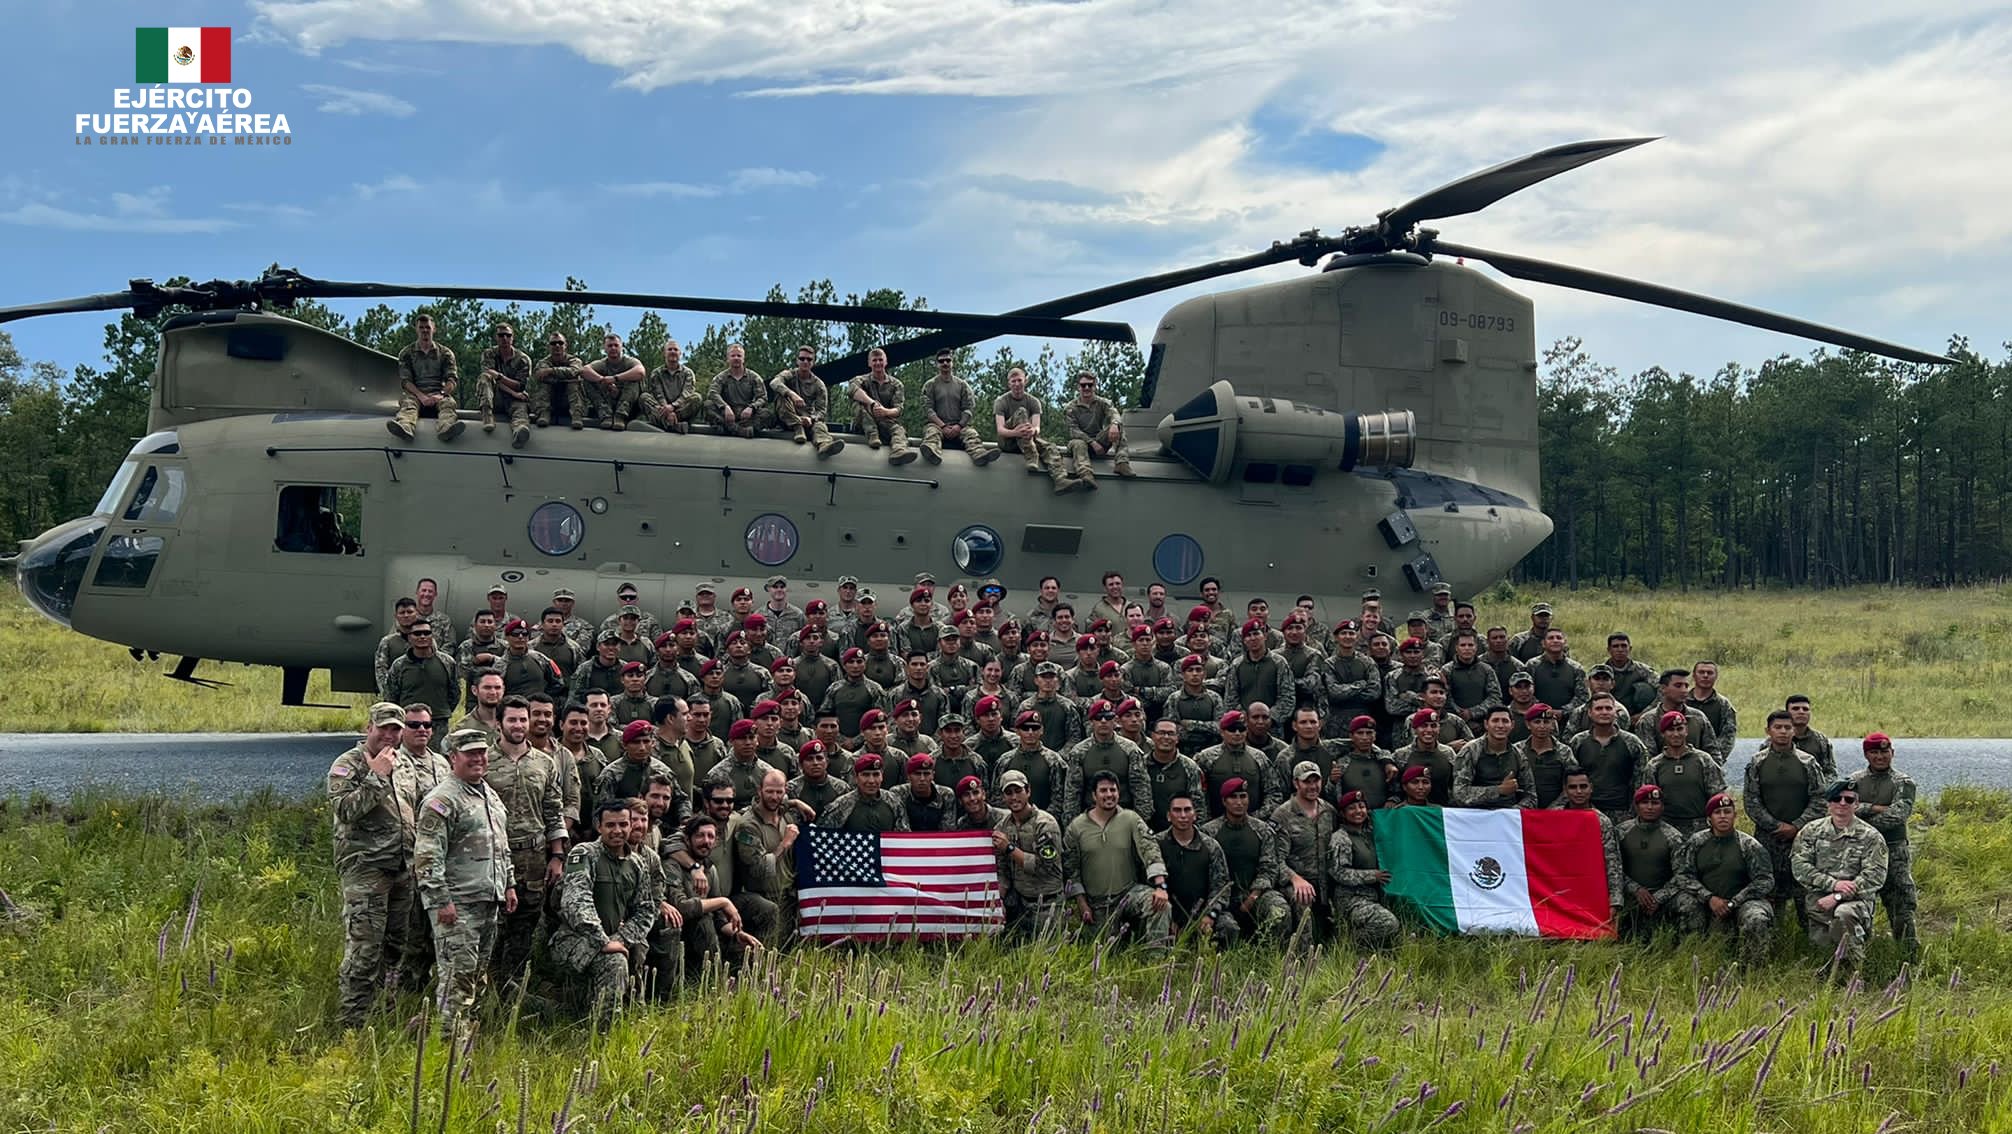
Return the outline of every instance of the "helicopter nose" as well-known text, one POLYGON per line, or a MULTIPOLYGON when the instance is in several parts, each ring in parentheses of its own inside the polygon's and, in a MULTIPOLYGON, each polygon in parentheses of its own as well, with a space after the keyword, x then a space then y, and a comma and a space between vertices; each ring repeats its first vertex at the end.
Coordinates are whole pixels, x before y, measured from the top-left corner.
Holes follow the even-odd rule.
POLYGON ((68 628, 85 572, 106 527, 106 520, 94 517, 83 517, 54 528, 37 538, 20 556, 16 568, 20 590, 30 603, 46 617, 68 628))

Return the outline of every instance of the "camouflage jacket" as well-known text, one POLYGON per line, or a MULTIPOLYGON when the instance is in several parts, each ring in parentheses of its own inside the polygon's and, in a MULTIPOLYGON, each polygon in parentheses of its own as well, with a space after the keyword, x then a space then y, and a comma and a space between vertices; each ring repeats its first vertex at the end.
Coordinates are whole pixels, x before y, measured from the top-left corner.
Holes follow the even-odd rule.
MULTIPOLYGON (((363 744, 358 744, 338 756, 327 773, 326 784, 334 819, 334 847, 337 869, 365 868, 400 872, 406 868, 413 819, 409 804, 394 791, 395 767, 391 776, 381 776, 369 768, 363 744)), ((395 755, 396 746, 387 750, 395 755)))
POLYGON ((1332 803, 1325 799, 1317 800, 1317 813, 1310 818, 1301 810, 1296 798, 1288 798, 1270 813, 1269 820, 1282 836, 1284 865, 1315 887, 1316 894, 1323 896, 1327 893, 1327 848, 1339 824, 1339 815, 1332 803))
POLYGON ((1091 401, 1086 404, 1079 399, 1070 401, 1063 413, 1071 441, 1106 442, 1106 434, 1110 427, 1119 424, 1119 413, 1111 402, 1099 395, 1093 395, 1091 401))
POLYGON ((446 758, 428 749, 416 757, 400 746, 391 778, 393 790, 399 798, 401 817, 406 824, 405 839, 408 853, 415 837, 418 808, 426 796, 442 782, 452 777, 446 758))
POLYGON ((1831 892, 1837 880, 1854 880, 1859 895, 1868 899, 1885 884, 1889 866, 1889 854, 1885 838, 1868 823, 1854 817, 1850 826, 1840 830, 1825 815, 1804 825, 1795 839, 1790 856, 1790 868, 1794 880, 1805 889, 1805 900, 1813 907, 1818 899, 1831 892))
POLYGON ((1036 900, 1058 897, 1063 892, 1063 871, 1061 859, 1062 829, 1053 814, 1033 806, 1025 820, 1015 819, 1009 810, 996 827, 1008 836, 1008 850, 1001 856, 1003 881, 1023 899, 1036 900), (1012 852, 1018 850, 1028 855, 1028 862, 1022 865, 1012 852))
MULTIPOLYGON (((1179 855, 1199 853, 1208 857, 1208 877, 1206 898, 1199 908, 1181 910, 1190 920, 1208 917, 1220 919, 1230 915, 1230 899, 1232 888, 1226 859, 1219 843, 1198 828, 1191 844, 1183 846, 1170 828, 1157 836, 1163 861, 1173 862, 1179 855)), ((1177 906, 1181 899, 1175 896, 1177 906)), ((1169 867, 1169 875, 1175 872, 1169 867)))
MULTIPOLYGON (((1670 878, 1651 892, 1659 903, 1668 901, 1682 890, 1681 878, 1676 872, 1678 848, 1684 844, 1685 836, 1669 823, 1659 821, 1651 827, 1636 819, 1629 819, 1618 825, 1613 833, 1617 847, 1628 843, 1631 836, 1639 829, 1646 831, 1653 829, 1659 832, 1666 843, 1669 858, 1666 865, 1670 872, 1670 878)), ((1630 896, 1646 887, 1632 875, 1623 875, 1623 891, 1630 896)))
MULTIPOLYGON (((1247 817, 1248 828, 1255 834, 1259 852, 1253 876, 1247 887, 1233 886, 1233 898, 1239 902, 1245 894, 1258 894, 1275 889, 1290 894, 1290 887, 1286 867, 1284 838, 1272 824, 1254 816, 1247 817)), ((1209 821, 1199 829, 1219 843, 1223 842, 1225 829, 1230 826, 1226 815, 1209 821)), ((1233 883, 1236 871, 1232 869, 1233 883)))
POLYGON ((1329 838, 1327 857, 1327 868, 1334 897, 1348 896, 1363 897, 1381 901, 1383 884, 1376 879, 1377 863, 1356 863, 1354 838, 1355 830, 1341 825, 1329 838))
POLYGON ((1710 698, 1702 700, 1692 698, 1686 705, 1703 713, 1712 727, 1714 736, 1713 744, 1705 747, 1723 767, 1728 763, 1736 738, 1738 723, 1737 709, 1731 701, 1715 690, 1710 698))
POLYGON ((1053 801, 1059 822, 1072 822, 1075 816, 1089 809, 1094 778, 1099 772, 1109 771, 1120 776, 1122 805, 1144 813, 1150 807, 1153 798, 1145 752, 1124 737, 1115 736, 1109 742, 1099 742, 1093 737, 1083 739, 1061 754, 1067 773, 1060 797, 1053 801))
POLYGON ((788 897, 794 885, 794 855, 780 850, 785 830, 799 825, 798 813, 794 807, 784 804, 778 815, 780 824, 772 823, 759 814, 759 807, 749 807, 736 812, 729 821, 724 842, 735 859, 735 882, 741 892, 752 892, 779 901, 788 897))
POLYGON ((1907 823, 1915 805, 1917 786, 1910 776, 1898 770, 1877 773, 1866 768, 1853 775, 1852 782, 1860 794, 1856 815, 1882 834, 1890 846, 1907 843, 1907 823), (1885 804, 1887 811, 1874 813, 1872 807, 1885 804))
POLYGON ((793 366, 778 372, 768 383, 769 392, 777 403, 787 400, 787 393, 794 393, 805 402, 804 416, 829 421, 829 393, 825 382, 813 372, 808 376, 800 376, 793 366))
POLYGON ((557 384, 575 380, 583 363, 579 357, 568 355, 555 361, 549 353, 545 356, 541 356, 532 369, 532 379, 548 384, 557 384))
POLYGON ((611 940, 620 939, 633 951, 646 947, 658 915, 655 875, 639 858, 647 852, 639 849, 617 858, 598 839, 575 846, 568 852, 558 894, 557 911, 560 926, 553 934, 579 937, 597 951, 611 940))
POLYGON ((1764 747, 1749 759, 1745 769, 1743 795, 1743 809, 1759 831, 1770 831, 1784 822, 1799 826, 1823 817, 1823 785, 1820 771, 1814 758, 1799 749, 1792 748, 1788 751, 1797 761, 1803 775, 1807 803, 1799 813, 1777 815, 1765 804, 1763 786, 1763 764, 1771 757, 1777 761, 1787 758, 1773 753, 1770 748, 1764 747))
POLYGON ((1500 754, 1489 751, 1487 738, 1468 741, 1456 754, 1450 796, 1454 806, 1474 808, 1534 808, 1537 804, 1534 773, 1520 748, 1512 744, 1500 754), (1513 771, 1516 777, 1516 790, 1511 796, 1500 795, 1499 785, 1503 776, 1513 771))
POLYGON ((491 750, 486 781, 504 803, 508 813, 509 844, 513 851, 541 849, 547 844, 567 837, 561 774, 552 754, 536 748, 528 748, 520 758, 511 758, 499 747, 491 750))
POLYGON ((891 790, 884 790, 869 802, 856 789, 846 791, 833 801, 817 818, 816 825, 843 830, 854 813, 864 807, 883 813, 877 820, 888 823, 882 830, 909 831, 906 809, 899 800, 894 799, 891 790), (891 820, 886 816, 891 812, 891 820))
POLYGON ((1749 900, 1765 900, 1773 893, 1774 874, 1770 853, 1752 835, 1735 830, 1727 837, 1742 861, 1746 878, 1744 885, 1732 894, 1716 894, 1698 873, 1698 854, 1719 839, 1709 828, 1694 833, 1679 846, 1676 862, 1677 875, 1684 889, 1704 905, 1713 897, 1722 898, 1735 906, 1749 900))
POLYGON ((643 383, 640 399, 647 417, 656 419, 662 410, 674 410, 681 421, 689 422, 701 407, 701 398, 698 392, 695 375, 689 367, 681 365, 674 369, 667 366, 659 366, 649 372, 643 383))
POLYGON ((766 385, 755 371, 745 370, 737 379, 728 370, 722 370, 712 379, 705 406, 716 414, 723 408, 732 408, 738 415, 741 410, 760 404, 766 397, 766 385))
POLYGON ((1276 650, 1268 650, 1260 659, 1253 660, 1243 651, 1225 665, 1223 673, 1223 694, 1225 702, 1233 708, 1246 709, 1253 703, 1262 702, 1270 706, 1276 720, 1289 721, 1297 704, 1298 687, 1290 662, 1276 650))
POLYGON ((502 902, 515 880, 508 846, 507 811, 502 800, 486 783, 470 784, 451 776, 430 792, 421 805, 417 819, 413 861, 416 888, 425 909, 435 910, 449 903, 502 902))
POLYGON ((436 340, 431 353, 421 351, 416 342, 405 347, 399 354, 397 360, 398 376, 401 383, 408 383, 425 393, 437 393, 454 389, 458 379, 458 367, 453 350, 436 340))
POLYGON ((514 347, 508 348, 507 353, 501 348, 492 346, 483 350, 480 357, 481 371, 485 374, 495 374, 519 383, 521 389, 528 390, 530 384, 531 360, 526 352, 514 347))

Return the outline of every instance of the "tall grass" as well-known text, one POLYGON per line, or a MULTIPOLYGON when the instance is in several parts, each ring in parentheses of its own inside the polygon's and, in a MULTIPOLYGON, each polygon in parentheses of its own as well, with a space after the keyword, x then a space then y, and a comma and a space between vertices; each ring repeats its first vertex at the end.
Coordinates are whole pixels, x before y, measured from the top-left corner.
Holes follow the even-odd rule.
MULTIPOLYGON (((2012 687, 2012 588, 1979 587, 1949 590, 1860 589, 1818 592, 1518 591, 1502 585, 1478 597, 1480 626, 1506 625, 1513 633, 1528 626, 1528 603, 1544 598, 1558 605, 1556 624, 1569 631, 1574 656, 1589 665, 1605 658, 1604 638, 1611 629, 1630 632, 1638 657, 1659 668, 1715 657, 1722 666, 1721 689, 1741 707, 1743 734, 1757 739, 1765 713, 1796 691, 1814 698, 1817 726, 1834 736, 1858 736, 1877 728, 1902 736, 2012 737, 2012 706, 2000 691, 2012 687)), ((13 676, 0 706, 0 731, 347 731, 369 697, 329 693, 325 670, 312 675, 308 700, 353 706, 345 710, 282 708, 277 669, 208 663, 198 673, 233 683, 211 691, 161 678, 173 659, 136 663, 123 648, 68 632, 35 614, 12 588, 0 587, 0 656, 36 659, 13 676)), ((1405 601, 1393 595, 1386 605, 1402 619, 1405 601)))
POLYGON ((260 798, 224 808, 106 798, 0 807, 0 879, 20 912, 0 916, 0 1129, 152 1130, 1241 1131, 1761 1130, 1765 1131, 2011 1130, 2012 988, 2012 796, 1954 788, 1922 814, 1920 864, 1927 943, 1919 968, 1902 972, 1889 941, 1876 941, 1863 988, 1829 989, 1814 978, 1815 958, 1784 935, 1774 964, 1736 977, 1725 945, 1690 940, 1618 945, 1415 939, 1384 955, 1360 956, 1347 946, 1293 963, 1254 949, 1155 961, 1082 947, 805 951, 774 958, 672 1006, 631 1011, 608 1033, 494 1009, 471 1045, 443 1050, 414 995, 360 1034, 332 1029, 339 931, 324 807, 260 798))

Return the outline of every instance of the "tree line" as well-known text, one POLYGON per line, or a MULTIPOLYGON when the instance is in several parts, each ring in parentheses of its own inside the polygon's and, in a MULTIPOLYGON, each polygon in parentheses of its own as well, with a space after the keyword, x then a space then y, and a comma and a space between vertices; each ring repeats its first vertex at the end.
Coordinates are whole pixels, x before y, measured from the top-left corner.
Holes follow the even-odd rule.
MULTIPOLYGON (((1626 377, 1567 337, 1545 351, 1538 376, 1543 498, 1556 530, 1515 569, 1517 580, 1563 586, 1636 582, 1649 587, 1834 586, 1867 583, 1946 585, 2004 578, 2012 568, 2012 359, 1989 362, 1958 338, 1949 351, 1957 366, 1925 367, 1826 351, 1723 367, 1707 379, 1654 367, 1626 377)), ((11 466, 0 480, 0 539, 9 544, 92 508, 133 439, 145 433, 158 330, 177 308, 146 319, 128 313, 105 327, 103 357, 73 366, 24 359, 0 330, 0 448, 11 466)), ((550 331, 565 333, 573 353, 590 359, 611 328, 646 366, 657 366, 672 328, 656 310, 614 322, 584 303, 531 307, 457 298, 426 304, 470 391, 494 322, 510 321, 526 354, 541 357, 550 331)), ((1030 390, 1052 407, 1072 397, 1067 377, 1084 368, 1098 374, 1101 392, 1123 408, 1135 405, 1144 374, 1143 356, 1130 344, 1084 343, 1063 355, 1052 345, 960 349, 955 370, 975 386, 982 414, 1016 365, 1028 372, 1030 390)), ((724 367, 727 344, 744 343, 750 366, 768 376, 790 365, 796 346, 808 342, 826 359, 916 334, 908 328, 753 317, 710 324, 681 340, 685 360, 703 384, 724 367)), ((392 355, 410 340, 410 310, 378 304, 351 318, 309 301, 284 313, 392 355)), ((928 300, 889 288, 841 296, 827 279, 767 298, 921 310, 928 300)), ((935 370, 923 360, 894 370, 911 394, 905 424, 918 434, 925 416, 916 394, 935 370)), ((1060 414, 1048 414, 1044 426, 1059 439, 1060 414)))

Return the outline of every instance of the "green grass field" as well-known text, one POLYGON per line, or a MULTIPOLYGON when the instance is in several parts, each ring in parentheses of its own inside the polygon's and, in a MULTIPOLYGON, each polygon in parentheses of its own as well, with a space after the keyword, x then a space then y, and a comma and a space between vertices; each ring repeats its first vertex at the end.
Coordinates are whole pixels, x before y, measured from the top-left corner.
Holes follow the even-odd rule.
POLYGON ((324 806, 264 800, 217 808, 117 799, 0 808, 0 879, 23 912, 0 920, 0 1130, 1090 1131, 2012 1131, 2012 822, 2012 795, 1955 788, 1919 815, 1925 947, 1919 970, 1901 975, 1890 940, 1876 940, 1863 989, 1832 990, 1813 979, 1814 958, 1785 937, 1769 969, 1733 977, 1721 943, 1584 944, 1416 939, 1387 954, 1361 958, 1346 946, 1292 966, 1252 949, 1155 961, 1083 947, 794 953, 672 1007, 635 1010, 603 1037, 575 1024, 495 1013, 466 1049, 416 1042, 420 998, 407 996, 381 1025, 345 1038, 330 1028, 340 936, 324 806))
MULTIPOLYGON (((1721 689, 1741 708, 1743 735, 1758 738, 1765 712, 1796 691, 1815 699, 1817 726, 1835 737, 1854 737, 1876 728, 1901 736, 2012 737, 2012 704, 1999 691, 2012 687, 2012 587, 1941 590, 1862 589, 1820 592, 1535 592, 1500 587, 1480 597, 1480 626, 1528 627, 1528 603, 1541 598, 1558 604, 1557 623, 1573 637, 1573 654, 1589 665, 1603 659, 1608 630, 1630 632, 1638 656, 1653 666, 1687 665, 1708 656, 1722 663, 1721 689)), ((0 588, 0 656, 41 659, 18 674, 0 705, 0 731, 342 731, 354 727, 357 712, 280 707, 280 673, 271 668, 208 664, 199 673, 234 683, 225 689, 206 690, 161 678, 173 659, 135 663, 123 648, 71 633, 36 615, 11 587, 0 588)), ((368 697, 329 694, 325 671, 315 671, 308 700, 364 706, 368 697)))

